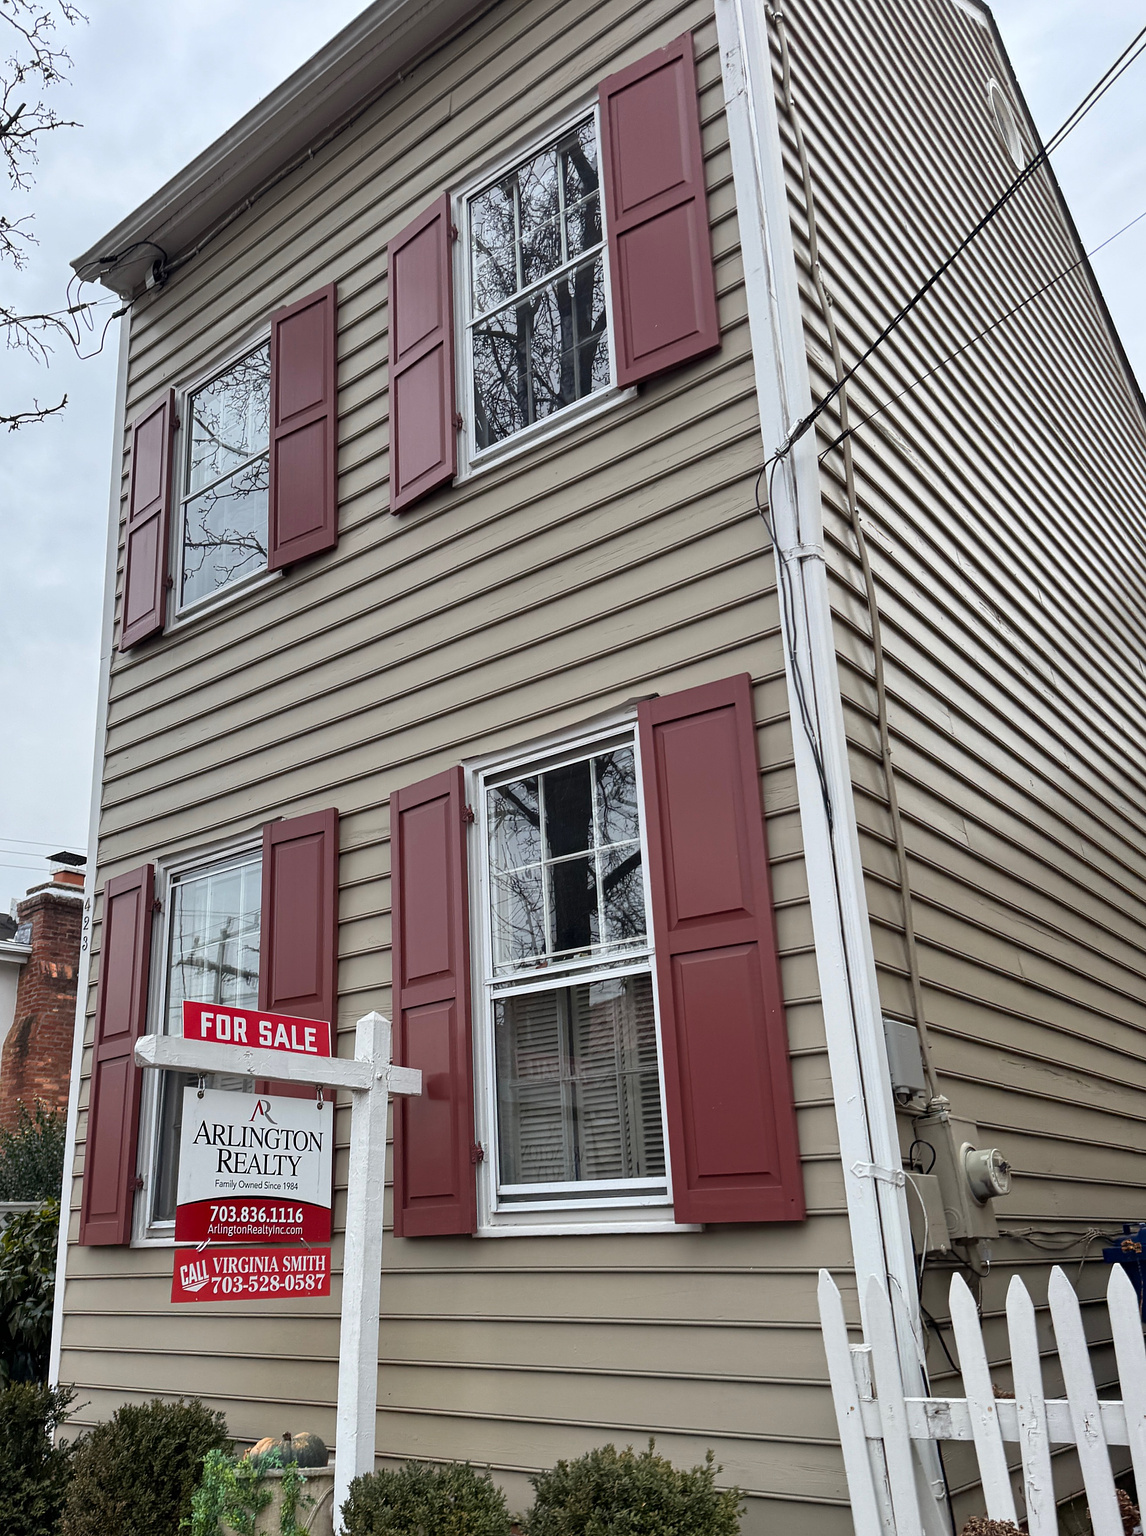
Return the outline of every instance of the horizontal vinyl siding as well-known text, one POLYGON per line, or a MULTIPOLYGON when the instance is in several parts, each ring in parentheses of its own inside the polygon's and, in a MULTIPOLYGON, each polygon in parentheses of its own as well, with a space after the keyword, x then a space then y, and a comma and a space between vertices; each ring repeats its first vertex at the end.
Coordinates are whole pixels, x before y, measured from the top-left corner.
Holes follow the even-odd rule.
MULTIPOLYGON (((844 1487, 813 1298, 816 1267, 829 1262, 854 1291, 801 845, 773 571, 752 491, 761 451, 714 24, 706 0, 551 4, 507 0, 484 11, 232 225, 133 318, 128 417, 160 389, 190 382, 283 303, 338 281, 340 545, 114 663, 100 833, 100 884, 119 870, 247 834, 268 818, 336 805, 341 812, 339 1025, 344 1034, 368 1008, 390 1011, 390 793, 453 763, 577 723, 642 694, 671 691, 745 670, 752 674, 809 1219, 803 1224, 717 1229, 697 1234, 395 1241, 387 1212, 378 1431, 380 1457, 465 1458, 495 1467, 519 1507, 530 1501, 524 1474, 608 1440, 639 1445, 651 1434, 672 1458, 693 1465, 709 1447, 747 1497, 746 1536, 784 1525, 818 1536, 848 1530, 844 1487), (465 183, 544 120, 590 102, 598 79, 694 26, 723 349, 516 459, 436 494, 400 518, 388 513, 386 242, 444 188, 465 183)), ((81 1387, 83 1423, 104 1417, 120 1402, 194 1389, 222 1408, 239 1439, 306 1426, 333 1438, 338 1303, 170 1307, 170 1251, 71 1248, 61 1377, 81 1387)), ((335 1227, 342 1226, 346 1150, 337 1157, 335 1227)), ((88 1086, 82 1085, 77 1174, 82 1172, 88 1086)))
MULTIPOLYGON (((1058 1255, 1082 1293, 1100 1383, 1115 1378, 1100 1299, 1107 1277, 1094 1231, 1146 1216, 1146 645, 1146 434, 1136 396, 1085 267, 1070 275, 921 384, 915 381, 1081 254, 1046 173, 1038 172, 858 375, 849 392, 853 424, 904 390, 909 391, 853 436, 859 504, 878 587, 896 778, 910 863, 915 927, 933 1050, 944 1093, 1014 1165, 1014 1192, 995 1206, 1002 1230, 988 1277, 977 1283, 996 1384, 1009 1388, 1003 1306, 1010 1275, 1020 1272, 1036 1299, 1051 1392, 1059 1388, 1045 1293, 1049 1264, 1058 1255)), ((988 27, 948 0, 801 1, 785 8, 793 59, 794 93, 811 160, 822 265, 847 367, 1015 176, 989 108, 986 81, 1010 79, 988 27)), ((842 691, 881 998, 889 1014, 912 1017, 901 896, 880 757, 868 615, 846 505, 835 411, 821 419, 826 530, 842 691)), ((791 127, 780 108, 815 397, 832 383, 829 343, 808 266, 806 210, 791 127)), ((978 1506, 972 1459, 954 1447, 946 1460, 960 1519, 978 1506)), ((923 1299, 946 1337, 948 1265, 929 1263, 923 1299)), ((928 1348, 934 1391, 959 1390, 933 1329, 928 1348)), ((1070 1455, 1057 1457, 1060 1494, 1078 1486, 1070 1455)))

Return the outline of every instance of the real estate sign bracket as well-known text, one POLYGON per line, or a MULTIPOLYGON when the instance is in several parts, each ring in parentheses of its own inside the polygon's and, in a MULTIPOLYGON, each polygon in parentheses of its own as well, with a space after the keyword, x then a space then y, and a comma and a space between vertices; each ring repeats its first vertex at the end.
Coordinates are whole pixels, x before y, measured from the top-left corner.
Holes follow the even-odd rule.
POLYGON ((135 1061, 142 1067, 198 1073, 222 1072, 350 1090, 353 1096, 344 1251, 335 1454, 334 1505, 337 1519, 353 1478, 374 1470, 378 1381, 378 1339, 388 1103, 390 1094, 421 1095, 422 1072, 391 1063, 391 1024, 385 1017, 373 1011, 357 1021, 354 1059, 312 1056, 237 1044, 154 1035, 143 1036, 135 1046, 135 1061))

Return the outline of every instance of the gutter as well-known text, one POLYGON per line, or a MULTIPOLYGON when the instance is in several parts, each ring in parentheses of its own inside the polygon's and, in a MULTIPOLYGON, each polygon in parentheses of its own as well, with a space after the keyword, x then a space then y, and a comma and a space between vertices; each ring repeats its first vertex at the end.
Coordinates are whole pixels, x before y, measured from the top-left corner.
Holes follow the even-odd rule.
POLYGON ((77 995, 67 1117, 48 1380, 53 1388, 59 1384, 70 1222, 91 957, 91 937, 97 876, 97 860, 103 765, 106 744, 117 576, 130 325, 130 316, 120 323, 108 528, 105 565, 104 601, 86 869, 77 995))
MULTIPOLYGON (((785 665, 809 899, 850 1234, 865 1335, 869 1336, 865 1290, 869 1276, 877 1277, 892 1299, 905 1393, 926 1396, 922 1329, 911 1235, 858 836, 822 533, 823 517, 815 433, 805 433, 781 461, 772 479, 778 599, 787 630, 795 636, 795 661, 785 644, 785 665), (802 722, 802 704, 817 743, 820 765, 802 722)), ((771 460, 812 405, 798 278, 764 10, 757 0, 714 0, 765 463, 771 460)), ((948 1532, 944 1481, 933 1444, 920 1453, 921 1506, 928 1535, 948 1532)))

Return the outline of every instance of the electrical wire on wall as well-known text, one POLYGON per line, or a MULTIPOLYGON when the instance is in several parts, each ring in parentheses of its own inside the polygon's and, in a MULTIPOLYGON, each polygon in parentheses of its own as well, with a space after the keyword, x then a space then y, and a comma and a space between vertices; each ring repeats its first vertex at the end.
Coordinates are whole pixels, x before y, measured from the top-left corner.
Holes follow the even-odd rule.
POLYGON ((826 286, 820 261, 814 193, 803 131, 793 100, 790 56, 783 14, 770 8, 768 14, 776 33, 780 51, 783 99, 795 141, 805 197, 811 270, 830 342, 836 385, 835 391, 844 464, 846 507, 861 566, 872 647, 881 759, 896 855, 913 1018, 917 1030, 928 1093, 933 1101, 941 1096, 928 1036, 916 937, 910 875, 892 759, 886 680, 878 597, 866 539, 860 519, 854 469, 847 386, 831 298, 826 286))

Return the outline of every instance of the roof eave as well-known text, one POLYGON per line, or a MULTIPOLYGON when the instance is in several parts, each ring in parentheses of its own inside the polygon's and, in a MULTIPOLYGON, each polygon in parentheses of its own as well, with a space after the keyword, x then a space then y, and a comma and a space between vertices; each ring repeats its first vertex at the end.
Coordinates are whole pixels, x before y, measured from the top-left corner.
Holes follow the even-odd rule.
MULTIPOLYGON (((484 0, 376 0, 363 13, 143 204, 72 262, 73 269, 95 276, 102 259, 144 242, 154 242, 170 260, 189 249, 218 222, 377 91, 470 12, 479 9, 484 0)), ((158 253, 149 248, 98 277, 105 286, 125 298, 137 293, 158 253)))

